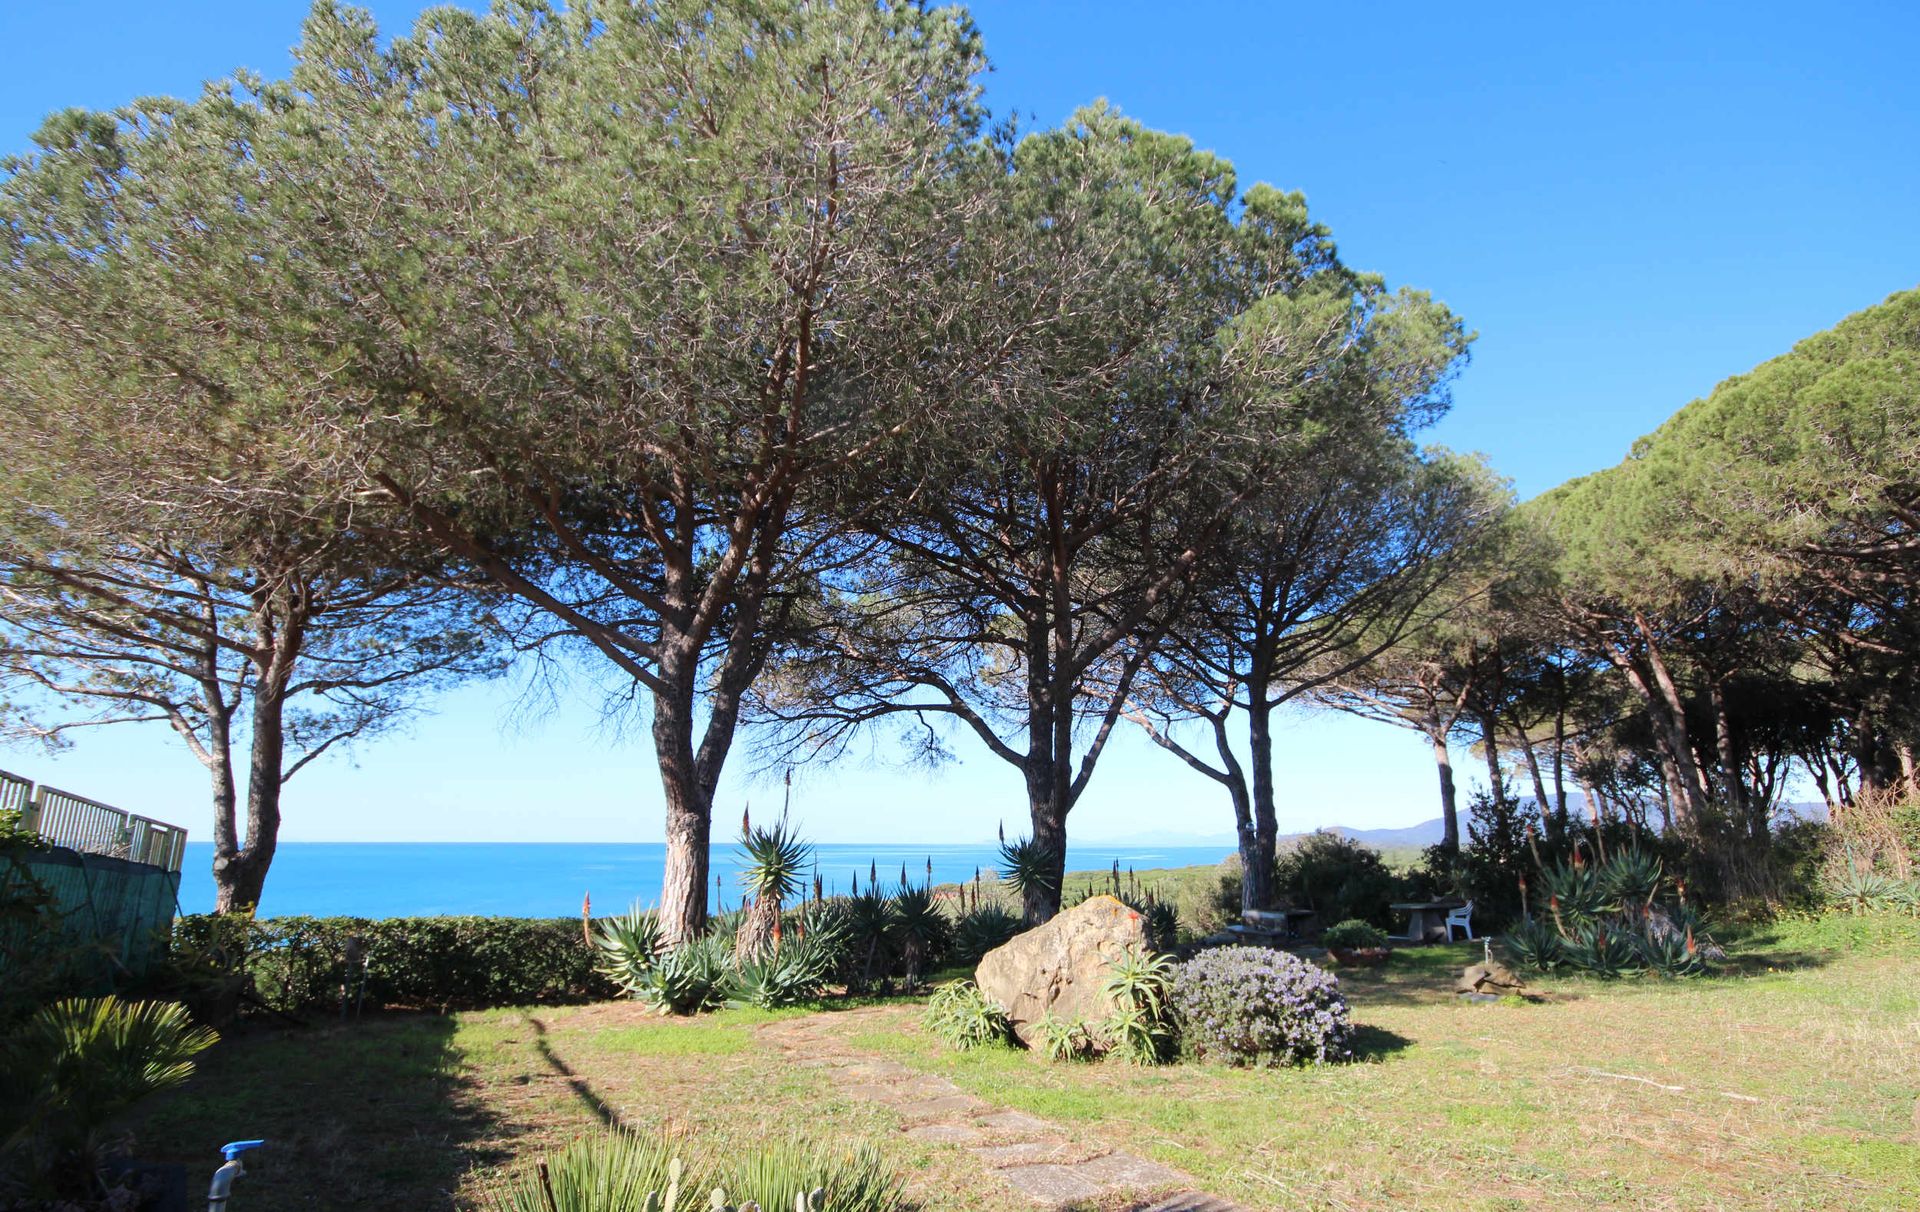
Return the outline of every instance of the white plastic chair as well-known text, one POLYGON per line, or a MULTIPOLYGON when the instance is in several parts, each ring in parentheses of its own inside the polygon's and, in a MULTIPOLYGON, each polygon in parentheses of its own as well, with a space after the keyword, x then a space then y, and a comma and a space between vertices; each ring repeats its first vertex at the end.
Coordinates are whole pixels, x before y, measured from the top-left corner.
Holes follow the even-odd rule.
POLYGON ((1455 941, 1453 931, 1457 928, 1464 930, 1467 940, 1473 940, 1474 936, 1471 927, 1471 916, 1474 902, 1470 900, 1463 906, 1448 912, 1444 922, 1448 942, 1455 941))

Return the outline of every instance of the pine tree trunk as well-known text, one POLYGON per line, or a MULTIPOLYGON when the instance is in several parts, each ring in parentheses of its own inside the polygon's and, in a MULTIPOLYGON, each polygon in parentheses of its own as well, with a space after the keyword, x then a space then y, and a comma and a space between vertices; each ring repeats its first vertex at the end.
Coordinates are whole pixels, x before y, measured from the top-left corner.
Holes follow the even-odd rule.
POLYGON ((1246 789, 1236 780, 1229 786, 1235 796, 1236 815, 1243 822, 1239 834, 1243 876, 1242 909, 1271 909, 1278 894, 1274 882, 1277 835, 1277 813, 1275 799, 1271 726, 1271 708, 1257 692, 1251 699, 1249 714, 1250 755, 1252 766, 1251 821, 1246 821, 1246 789))
POLYGON ((1450 753, 1444 731, 1430 730, 1428 734, 1437 769, 1442 810, 1443 833, 1442 846, 1450 852, 1458 852, 1460 845, 1460 834, 1457 807, 1457 795, 1450 753))
POLYGON ((287 690, 304 641, 304 619, 296 613, 278 614, 283 606, 265 599, 257 609, 255 666, 257 674, 252 691, 245 841, 214 861, 216 913, 257 911, 268 871, 276 852, 285 764, 284 714, 287 690))
POLYGON ((673 944, 699 937, 707 926, 712 795, 699 779, 692 744, 695 661, 662 660, 659 672, 668 689, 655 695, 652 733, 665 802, 665 860, 658 917, 664 941, 673 944))

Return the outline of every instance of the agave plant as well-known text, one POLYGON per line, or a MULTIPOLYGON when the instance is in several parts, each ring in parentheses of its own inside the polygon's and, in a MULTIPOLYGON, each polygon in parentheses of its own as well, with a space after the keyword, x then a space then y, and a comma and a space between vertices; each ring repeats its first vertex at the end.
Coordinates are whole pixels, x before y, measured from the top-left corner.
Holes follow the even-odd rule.
POLYGON ((672 1153, 673 1144, 663 1137, 617 1129, 581 1138, 498 1181, 486 1193, 487 1212, 747 1212, 748 1208, 776 1212, 897 1212, 904 1199, 899 1178, 876 1152, 866 1146, 851 1149, 783 1141, 723 1158, 713 1157, 687 1164, 672 1153))
POLYGON ((724 986, 729 972, 729 944, 723 935, 708 935, 686 941, 660 954, 652 966, 643 974, 635 992, 639 998, 662 1014, 692 1014, 719 1007, 725 1000, 724 986))
POLYGON ((193 1057, 217 1041, 215 1033, 193 1023, 182 1006, 164 1002, 128 1002, 110 997, 64 1000, 41 1008, 0 1041, 0 1158, 6 1172, 41 1176, 52 1186, 46 1194, 92 1197, 109 1124, 139 1101, 184 1082, 193 1073, 193 1057))
POLYGON ((596 951, 596 970, 627 992, 632 993, 640 986, 662 948, 663 938, 656 914, 642 911, 637 902, 626 915, 609 918, 601 924, 594 936, 596 951))
POLYGON ((1683 977, 1699 975, 1707 971, 1706 958, 1701 947, 1697 943, 1693 932, 1690 928, 1680 933, 1670 931, 1642 933, 1634 938, 1643 962, 1648 969, 1661 975, 1672 977, 1683 977))
POLYGON ((1105 1043, 1094 1027, 1079 1018, 1064 1019, 1056 1018, 1049 1010, 1034 1025, 1040 1040, 1043 1054, 1051 1061, 1089 1061, 1099 1058, 1105 1043))
POLYGON ((800 1004, 819 998, 833 975, 840 955, 835 935, 795 932, 756 955, 738 961, 727 985, 727 1002, 736 1005, 748 1005, 770 1009, 800 1004))
POLYGON ((1058 857, 1052 849, 1030 838, 1020 838, 1010 843, 1002 840, 999 847, 1000 869, 1003 878, 1029 908, 1028 918, 1031 925, 1033 917, 1032 906, 1036 900, 1050 897, 1059 889, 1056 874, 1058 857))
POLYGON ((1849 854, 1849 861, 1842 863, 1823 878, 1823 888, 1830 903, 1851 913, 1864 913, 1895 906, 1901 898, 1902 884, 1891 875, 1853 863, 1849 854))

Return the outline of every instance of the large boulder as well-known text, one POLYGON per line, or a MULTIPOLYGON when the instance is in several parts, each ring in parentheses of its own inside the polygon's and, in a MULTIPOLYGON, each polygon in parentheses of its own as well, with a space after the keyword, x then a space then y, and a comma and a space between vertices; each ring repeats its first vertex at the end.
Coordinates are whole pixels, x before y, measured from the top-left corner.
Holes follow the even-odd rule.
POLYGON ((1034 1025, 1049 1012, 1058 1020, 1081 1019, 1091 1024, 1108 1017, 1113 1004, 1103 991, 1109 966, 1131 948, 1146 949, 1148 936, 1143 916, 1110 895, 1091 898, 985 954, 975 973, 975 982, 985 996, 1005 1009, 1019 1039, 1031 1045, 1035 1040, 1034 1025))

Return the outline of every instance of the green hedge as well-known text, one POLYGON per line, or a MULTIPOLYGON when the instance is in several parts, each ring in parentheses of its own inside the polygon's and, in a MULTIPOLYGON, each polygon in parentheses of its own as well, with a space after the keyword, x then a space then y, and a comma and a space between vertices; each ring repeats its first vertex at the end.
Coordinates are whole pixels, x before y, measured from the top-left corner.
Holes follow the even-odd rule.
POLYGON ((181 969, 245 971, 262 1001, 287 1013, 340 1010, 343 996, 364 1008, 405 1007, 442 1010, 603 999, 620 995, 617 987, 594 971, 595 953, 583 940, 581 920, 461 916, 376 919, 296 916, 256 920, 237 915, 189 915, 177 920, 173 934, 173 958, 181 969), (364 982, 348 961, 356 940, 364 963, 364 982))

